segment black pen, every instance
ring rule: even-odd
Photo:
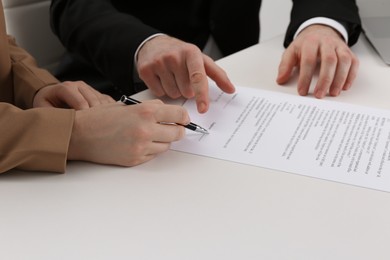
[[[209,132],[204,128],[194,123],[191,122],[187,125],[181,125],[183,126],[186,128],[191,130],[197,132],[205,134],[209,134]],[[136,104],[142,103],[141,102],[133,98],[129,97],[125,95],[122,95],[122,96],[120,99],[121,102],[127,105],[131,105]],[[178,124],[180,125],[182,124]]]

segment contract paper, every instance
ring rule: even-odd
[[[189,131],[184,139],[172,144],[172,149],[195,154],[293,173],[328,180],[390,192],[390,110],[378,109],[333,101],[323,100],[237,86],[235,94],[226,94],[222,92],[215,86],[210,86],[210,108],[206,114],[198,114],[194,100],[189,100],[184,103],[184,107],[188,110],[192,121],[207,129],[210,134],[201,134]]]

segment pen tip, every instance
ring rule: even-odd
[[[199,132],[200,132],[204,134],[209,134],[209,133],[205,128],[201,127],[199,128]]]

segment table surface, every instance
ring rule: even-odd
[[[2,259],[52,260],[57,259],[160,259],[175,260],[200,259],[204,260],[231,259],[390,259],[390,197],[389,193],[267,169],[173,151],[168,151],[150,162],[131,168],[107,166],[78,162],[69,162],[66,174],[39,173],[12,171],[0,176],[0,254]],[[282,53],[282,36],[260,44],[218,61],[236,85],[261,88],[296,95],[296,78],[285,86],[278,86],[275,82],[278,64]],[[353,49],[360,58],[360,71],[353,88],[336,98],[326,97],[337,101],[390,109],[390,68],[384,64],[363,37]]]

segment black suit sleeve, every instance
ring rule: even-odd
[[[347,30],[349,38],[348,44],[351,46],[357,42],[361,29],[361,23],[356,2],[355,0],[293,0],[293,7],[291,13],[291,20],[287,30],[284,45],[286,48],[293,40],[294,34],[302,23],[314,17],[325,17],[333,19],[339,22],[345,26]]]
[[[121,13],[107,0],[53,0],[50,9],[51,23],[52,29],[67,49],[72,53],[78,55],[96,67],[105,77],[109,79],[126,94],[130,94],[135,92],[133,83],[133,65],[134,55],[136,50],[142,41],[151,35],[160,32],[155,29],[144,24],[138,19],[130,15]]]

